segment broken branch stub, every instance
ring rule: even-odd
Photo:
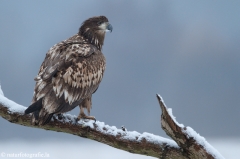
[[[157,98],[160,105],[161,111],[162,109],[161,120],[161,124],[162,128],[166,133],[169,136],[175,141],[182,150],[182,155],[192,159],[223,159],[223,158],[212,146],[207,143],[205,139],[195,132],[192,128],[188,127],[184,127],[184,125],[177,122],[172,114],[171,109],[168,109],[160,95],[157,95]]]

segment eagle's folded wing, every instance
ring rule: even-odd
[[[105,67],[105,60],[103,56],[94,55],[93,58],[91,55],[94,53],[102,55],[102,53],[98,51],[96,47],[90,44],[85,44],[73,42],[62,42],[55,45],[51,48],[47,54],[45,59],[41,67],[38,76],[34,79],[37,81],[35,89],[35,95],[37,100],[44,96],[50,91],[53,90],[57,98],[61,98],[63,94],[65,101],[69,103],[70,105],[74,102],[85,98],[93,93],[97,88],[102,78]]]

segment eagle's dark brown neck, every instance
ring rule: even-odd
[[[94,45],[100,50],[101,50],[104,42],[105,35],[105,31],[99,30],[90,29],[90,28],[81,27],[79,30],[79,33],[78,34],[82,36],[86,39],[87,39],[88,42]]]

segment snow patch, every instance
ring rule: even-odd
[[[5,105],[12,113],[16,112],[17,113],[24,114],[24,112],[26,108],[26,107],[23,106],[18,104],[13,101],[9,100],[8,98],[4,97],[3,93],[1,89],[1,85],[0,88],[0,104]]]
[[[161,100],[164,105],[165,107],[166,105],[166,109],[168,113],[173,120],[179,127],[184,128],[184,125],[177,122],[176,118],[173,114],[172,112],[172,108],[167,108],[166,104],[165,104],[163,99],[158,93],[157,95]]]
[[[92,120],[89,120],[85,122],[85,121],[81,119],[81,120],[77,122],[82,125],[84,127],[89,127],[93,129],[94,129],[94,122],[96,121]]]
[[[119,129],[115,126],[111,126],[107,125],[106,126],[104,122],[97,121],[95,122],[96,130],[104,134],[113,136],[118,137],[121,139],[136,141],[140,142],[144,140],[151,143],[161,145],[166,144],[173,147],[179,148],[175,141],[165,138],[149,133],[145,132],[142,134],[136,131],[124,131],[121,129]],[[92,120],[90,120],[86,122],[84,120],[80,120],[78,123],[84,126],[84,127],[89,126],[90,128],[94,128],[94,121]]]
[[[141,134],[141,133],[134,131],[127,131],[129,132],[125,132],[122,137],[124,139],[131,140],[135,140],[140,142],[146,140],[148,142],[159,145],[167,144],[169,146],[179,148],[179,147],[175,141],[165,138],[149,133],[145,132]]]
[[[186,127],[185,130],[183,128],[182,131],[185,132],[188,136],[190,139],[191,137],[195,139],[197,143],[198,143],[204,147],[206,151],[214,157],[214,158],[219,159],[224,159],[224,157],[212,146],[206,141],[204,137],[201,136],[195,131],[190,127]]]
[[[145,132],[139,137],[139,140],[145,139],[150,142],[155,144],[159,144],[162,145],[163,143],[167,143],[168,146],[179,148],[176,142],[172,140],[159,136],[157,136],[153,134]]]
[[[173,120],[179,127],[184,128],[184,125],[179,123],[176,121],[176,117],[174,116],[172,112],[172,108],[167,108],[168,113]]]

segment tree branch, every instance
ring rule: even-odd
[[[163,129],[166,133],[169,136],[175,141],[177,142],[178,146],[182,148],[182,155],[188,157],[186,158],[195,159],[220,159],[225,158],[216,150],[201,136],[197,133],[190,127],[186,127],[182,124],[180,124],[176,121],[174,116],[172,114],[172,110],[171,108],[167,108],[163,100],[160,95],[156,95],[160,105],[160,107],[162,110],[161,121],[161,125]]]
[[[186,135],[182,128],[177,125],[168,113],[168,111],[162,100],[160,96],[157,96],[161,107],[163,112],[162,117],[162,126],[169,136],[171,136],[176,142],[165,138],[148,133],[141,134],[135,131],[129,131],[122,129],[118,129],[114,126],[110,126],[98,121],[95,123],[92,121],[88,121],[86,122],[81,120],[77,123],[75,123],[76,116],[66,114],[60,119],[55,115],[51,122],[43,126],[35,126],[31,125],[31,116],[23,114],[26,107],[19,105],[3,96],[0,92],[0,116],[12,123],[18,124],[30,127],[38,128],[48,130],[67,133],[90,139],[109,145],[118,149],[124,150],[133,153],[145,155],[160,158],[182,159],[186,159],[193,156],[198,158],[200,155],[204,155],[208,158],[214,158],[213,155],[209,155],[204,148],[204,146],[198,145],[192,145],[196,142],[192,138]],[[200,153],[194,153],[195,151]],[[194,154],[199,154],[198,156]],[[176,141],[178,144],[177,146]]]
[[[163,138],[147,133],[140,134],[139,132],[123,131],[122,129],[118,129],[114,126],[110,126],[106,125],[102,122],[97,121],[95,124],[93,121],[84,122],[82,120],[76,124],[75,119],[76,117],[68,114],[64,114],[61,120],[56,116],[54,118],[51,122],[43,126],[35,126],[31,125],[31,115],[24,115],[24,111],[26,107],[17,104],[0,95],[0,115],[7,120],[13,123],[31,127],[39,128],[59,132],[63,132],[98,141],[99,142],[104,143],[113,147],[127,151],[133,153],[151,156],[155,157],[159,157],[161,155],[165,156],[169,154],[176,157],[181,159],[181,152],[176,143],[168,139]]]

